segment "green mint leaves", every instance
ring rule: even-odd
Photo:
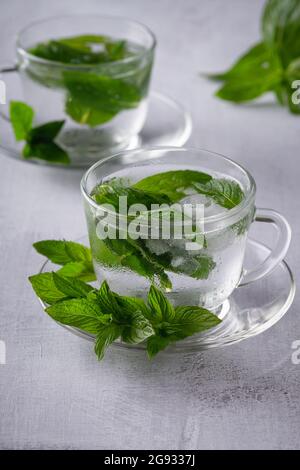
[[[220,179],[214,178],[210,175],[202,172],[187,170],[175,170],[153,175],[139,181],[132,187],[141,191],[151,191],[155,194],[162,196],[168,197],[171,203],[177,202],[188,194],[187,190],[192,190],[197,193],[205,195],[213,199],[219,205],[227,209],[231,209],[242,202],[244,195],[242,190],[238,183],[233,180],[227,179]]]
[[[48,77],[37,76],[35,70],[30,76],[46,86],[59,88],[65,90],[65,112],[74,122],[91,127],[100,126],[110,121],[121,111],[136,108],[147,92],[151,70],[151,62],[141,66],[137,53],[131,50],[127,41],[123,40],[114,40],[106,36],[96,35],[83,35],[53,40],[38,44],[29,50],[31,54],[47,60],[67,65],[95,66],[76,69],[69,67],[57,72],[55,81]],[[125,62],[115,63],[119,60],[132,58],[137,62],[133,65]]]
[[[210,254],[203,248],[200,253],[188,252],[184,246],[173,244],[168,240],[157,240],[139,238],[135,240],[131,238],[122,239],[117,232],[115,239],[107,238],[103,240],[96,240],[96,233],[94,242],[97,261],[102,264],[109,267],[121,266],[149,279],[153,283],[166,290],[173,287],[168,273],[182,274],[197,279],[207,279],[215,267],[215,263]],[[166,204],[171,205],[179,201],[192,191],[206,196],[212,199],[219,205],[227,209],[231,209],[241,203],[244,198],[244,194],[238,183],[233,180],[219,178],[214,178],[206,173],[189,170],[176,170],[156,174],[145,178],[131,186],[123,180],[115,178],[96,187],[91,195],[99,205],[110,204],[118,211],[120,196],[126,196],[128,207],[137,203],[143,204],[149,211],[152,204]]]
[[[67,154],[55,141],[55,139],[64,125],[64,121],[53,121],[37,127],[33,127],[34,111],[30,106],[22,102],[14,101],[10,101],[10,118],[14,132],[17,141],[26,141],[25,145],[23,149],[23,157],[27,159],[30,158],[36,158],[44,160],[48,162],[65,164],[69,164],[69,158]]]
[[[127,42],[123,40],[118,40],[114,41],[107,36],[95,35],[82,35],[72,37],[48,41],[48,42],[39,43],[30,49],[29,50],[30,53],[38,57],[48,60],[67,64],[80,65],[85,64],[87,65],[105,63],[123,59],[130,56],[130,53],[128,49]]]
[[[88,282],[96,280],[92,262],[92,258],[90,249],[78,243],[70,241],[60,240],[46,240],[37,242],[33,245],[37,252],[47,257],[51,262],[62,266],[58,272],[62,276],[70,278],[77,278],[83,281]]]
[[[128,83],[121,79],[96,74],[77,71],[67,71],[63,73],[64,81],[64,86],[68,92],[65,107],[66,112],[72,119],[80,124],[85,124],[94,127],[109,121],[121,111],[137,107],[142,97],[141,93],[136,85]]]
[[[207,310],[196,306],[179,306],[174,308],[161,291],[154,286],[151,286],[148,296],[148,303],[150,307],[150,318],[155,334],[149,337],[147,343],[147,351],[150,358],[154,356],[160,351],[166,348],[169,344],[186,338],[196,333],[202,332],[215,326],[221,322],[217,317]]]
[[[32,108],[28,105],[24,103],[15,101],[10,101],[10,118],[11,122],[14,132],[16,140],[19,141],[26,140],[29,133],[32,128],[33,121],[34,117],[34,112]]]
[[[111,291],[106,281],[103,282],[99,290],[75,278],[66,278],[59,272],[46,272],[31,276],[29,279],[37,296],[48,305],[45,309],[46,313],[57,322],[74,327],[95,335],[95,352],[99,360],[102,359],[108,346],[114,341],[119,340],[129,344],[138,344],[145,341],[149,358],[153,357],[170,344],[213,327],[220,323],[219,318],[207,310],[197,306],[186,306],[174,307],[160,290],[152,285],[148,294],[147,302],[139,298],[123,296]],[[69,253],[66,247],[70,246],[72,254],[77,253],[81,257],[83,253],[87,254],[87,249],[81,245],[70,242],[62,242],[65,246],[58,242],[43,241],[35,244],[39,251],[60,263],[68,260]]]
[[[209,78],[222,81],[224,85],[215,93],[219,98],[237,103],[246,102],[257,98],[270,91],[274,92],[279,103],[288,106],[291,112],[300,114],[300,106],[293,103],[292,96],[295,91],[292,87],[292,82],[297,79],[299,69],[297,64],[300,58],[300,0],[268,0],[263,13],[261,23],[262,41],[251,48],[225,73],[210,75]]]

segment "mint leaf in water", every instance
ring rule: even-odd
[[[11,122],[14,132],[16,140],[19,141],[26,140],[28,134],[32,127],[33,120],[34,116],[34,112],[32,108],[28,105],[22,102],[14,101],[10,101],[10,118]]]
[[[32,126],[34,115],[33,109],[28,105],[22,102],[10,101],[10,118],[17,142],[22,140],[26,142],[22,152],[24,159],[36,158],[50,162],[55,163],[69,164],[69,159],[68,154],[54,141],[63,126],[65,121],[53,121],[34,128]]]
[[[64,74],[64,85],[68,92],[68,96],[66,102],[66,111],[73,120],[81,124],[86,124],[93,127],[104,123],[110,120],[122,110],[134,108],[138,105],[142,97],[137,87],[121,79],[91,73],[75,71],[66,71]]]
[[[200,193],[205,195],[211,198],[219,205],[228,209],[231,209],[241,203],[244,197],[244,194],[239,184],[233,180],[225,179],[213,179],[206,184],[196,183],[194,184],[194,188]]]
[[[167,196],[172,203],[180,201],[186,194],[186,190],[192,187],[194,183],[200,183],[204,184],[210,181],[212,177],[206,173],[189,170],[177,170],[154,174],[139,181],[133,185],[133,188],[145,192],[152,192],[155,194],[159,194]]]
[[[193,190],[198,193],[206,195],[212,198],[219,205],[228,209],[232,208],[240,203],[244,197],[243,192],[239,184],[232,180],[226,179],[217,179],[206,173],[188,170],[175,170],[156,174],[141,180],[134,184],[133,188],[142,191],[152,191],[153,195],[157,194],[168,197],[171,203],[177,202],[188,194],[186,190]]]
[[[107,36],[90,34],[63,38],[40,43],[29,49],[30,53],[38,57],[51,61],[59,62],[65,64],[94,64],[105,63],[125,58],[130,54],[127,47],[127,42],[124,40],[113,40]]]

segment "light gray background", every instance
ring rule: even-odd
[[[41,265],[41,259],[31,247],[33,241],[45,238],[78,237],[86,232],[79,188],[81,171],[45,168],[16,161],[1,156],[0,211],[1,233],[0,337],[7,345],[7,365],[0,365],[0,448],[37,449],[95,449],[190,449],[299,448],[300,403],[299,399],[300,367],[291,363],[292,342],[300,338],[299,296],[285,317],[268,332],[232,347],[179,357],[161,356],[151,363],[140,353],[111,350],[102,363],[96,362],[91,344],[73,336],[50,321],[42,311],[26,279],[29,274],[36,273]],[[217,100],[212,95],[216,85],[199,78],[199,71],[222,70],[259,37],[259,16],[264,2],[260,0],[106,0],[50,0],[1,0],[0,33],[1,56],[5,58],[13,56],[13,35],[28,22],[48,15],[85,12],[125,15],[146,23],[157,34],[158,46],[152,86],[156,89],[174,96],[191,111],[195,126],[190,144],[226,154],[246,166],[256,179],[258,187],[257,201],[259,206],[275,208],[287,216],[293,227],[293,242],[287,258],[295,274],[299,274],[299,216],[300,209],[299,186],[299,147],[300,119],[273,104],[272,97],[266,104],[239,107]]]

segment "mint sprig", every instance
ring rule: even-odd
[[[292,102],[293,89],[292,84],[299,75],[300,43],[300,0],[267,0],[261,21],[262,40],[247,51],[230,69],[223,73],[210,75],[209,78],[222,81],[223,85],[215,94],[219,98],[237,103],[241,103],[255,99],[270,91],[274,93],[279,103],[288,106],[291,112],[300,114],[300,106]]]
[[[97,279],[96,278],[92,262],[92,257],[90,249],[81,244],[75,242],[62,240],[42,240],[44,241],[37,242],[33,245],[37,252],[48,258],[51,262],[62,266],[58,272],[60,275],[68,278],[77,278],[88,283]]]
[[[149,358],[153,357],[172,343],[213,327],[220,323],[217,316],[205,309],[194,306],[183,306],[174,308],[162,292],[153,285],[150,289],[147,302],[139,298],[123,296],[111,291],[105,280],[98,290],[79,280],[65,278],[57,273],[53,272],[34,275],[29,278],[36,294],[49,305],[45,308],[46,313],[57,322],[80,329],[89,333],[95,335],[95,352],[99,360],[103,358],[107,347],[117,339],[129,344],[138,344],[145,341]]]
[[[99,126],[111,120],[122,111],[136,108],[147,93],[151,70],[151,59],[146,64],[142,64],[140,59],[126,40],[120,39],[113,39],[104,35],[95,35],[91,34],[55,39],[40,43],[29,49],[30,53],[38,57],[54,62],[58,62],[67,66],[72,65],[93,66],[92,71],[88,66],[83,70],[74,69],[66,67],[63,72],[44,74],[40,73],[32,67],[26,70],[32,79],[49,88],[57,88],[65,90],[65,112],[76,123],[91,127]],[[136,64],[117,62],[127,58],[135,58],[136,54]],[[101,67],[97,68],[100,63]]]
[[[51,163],[69,164],[70,160],[68,155],[55,141],[56,138],[63,126],[65,121],[53,121],[37,127],[33,127],[34,111],[30,106],[25,103],[17,101],[10,101],[10,118],[13,129],[17,141],[25,141],[25,145],[22,152],[25,159],[36,158],[44,160]]]
[[[120,196],[126,196],[128,206],[138,203],[142,204],[150,211],[152,204],[166,204],[171,205],[179,201],[189,194],[191,190],[195,193],[201,194],[213,200],[217,204],[229,210],[241,203],[244,198],[244,194],[239,184],[234,180],[222,178],[215,178],[207,173],[189,170],[175,170],[154,174],[139,181],[132,185],[120,178],[112,179],[95,187],[92,193],[92,197],[99,205],[110,204],[118,211]],[[215,262],[209,253],[204,249],[196,253],[187,251],[184,246],[174,244],[169,240],[145,240],[141,237],[136,240],[130,238],[122,239],[117,232],[115,239],[107,238],[100,241],[94,233],[93,242],[95,255],[99,263],[111,267],[118,265],[131,270],[157,284],[164,289],[172,288],[169,272],[186,275],[195,279],[207,279],[215,266]]]

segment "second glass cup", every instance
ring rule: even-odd
[[[121,294],[145,298],[151,282],[159,285],[175,305],[197,305],[213,310],[218,309],[238,286],[258,280],[268,274],[285,257],[290,241],[290,228],[283,216],[270,209],[255,209],[255,183],[251,175],[236,163],[225,157],[204,150],[167,148],[155,148],[122,152],[92,166],[84,176],[81,183],[93,260],[97,277],[100,282],[106,279],[111,289]],[[271,254],[265,261],[250,272],[246,272],[243,265],[249,227],[254,220],[275,224],[279,232],[277,243]]]
[[[65,121],[57,139],[58,144],[66,151],[73,165],[88,165],[103,157],[127,147],[142,129],[146,118],[148,92],[156,42],[153,33],[146,27],[136,22],[117,17],[80,15],[48,19],[31,24],[20,32],[17,42],[17,69],[20,74],[24,97],[24,101],[32,107],[35,113],[35,124],[39,125],[58,120]]]

